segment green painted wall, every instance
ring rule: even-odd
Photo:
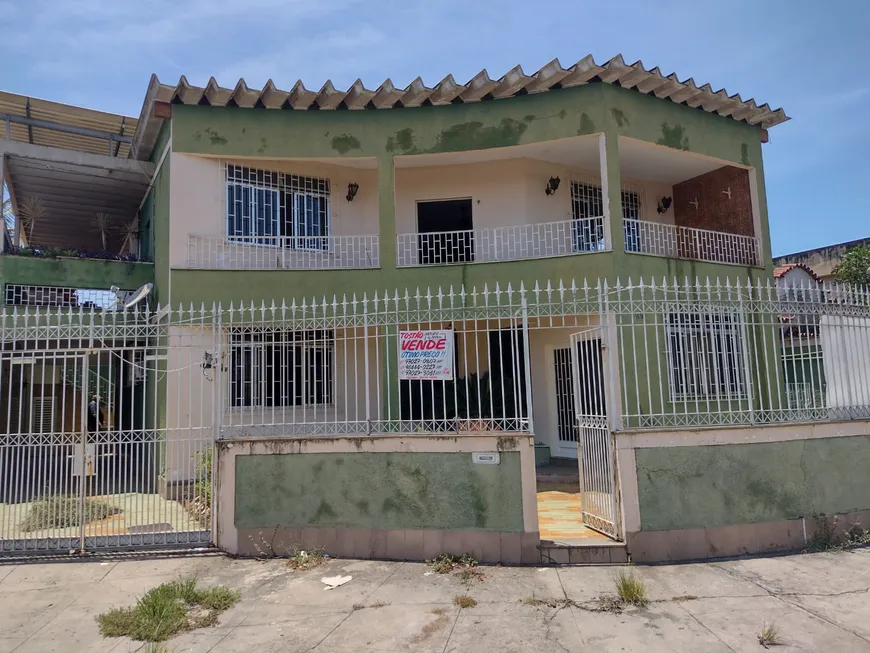
[[[229,157],[377,157],[382,270],[342,271],[172,271],[172,303],[294,298],[401,288],[473,285],[554,279],[647,278],[654,276],[756,278],[770,271],[632,255],[623,252],[622,231],[618,223],[614,224],[612,253],[518,262],[396,269],[395,260],[394,156],[502,147],[605,132],[612,215],[619,215],[619,135],[757,167],[764,241],[769,239],[763,189],[760,128],[606,84],[591,85],[489,102],[396,110],[342,111],[270,111],[178,105],[173,107],[172,130],[173,151]]]
[[[124,290],[133,290],[154,279],[154,267],[151,263],[111,261],[64,258],[50,259],[4,255],[0,259],[0,285],[11,284],[23,284],[61,286],[85,289],[109,289],[113,284]]]
[[[395,110],[343,111],[263,111],[222,107],[173,106],[173,151],[224,156],[279,157],[352,157],[414,154],[474,150],[552,140],[605,131],[748,165],[759,165],[761,157],[759,128],[607,84],[593,84],[580,87],[489,102]]]
[[[151,242],[146,246],[153,256],[155,284],[154,302],[164,304],[170,301],[169,278],[169,218],[170,196],[170,168],[171,156],[167,156],[158,172],[140,213],[140,223],[147,222],[147,229],[144,235]],[[157,163],[171,137],[171,125],[167,120],[162,127],[155,144],[150,161]]]
[[[686,529],[795,519],[820,514],[846,513],[870,508],[870,436],[834,438],[751,444],[636,449],[637,476],[642,530]]]
[[[239,528],[261,528],[314,526],[377,529],[453,529],[516,532],[523,532],[520,456],[518,452],[502,452],[500,465],[474,465],[471,453],[355,453],[343,454],[238,455],[235,459],[235,525]]]

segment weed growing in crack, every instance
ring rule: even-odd
[[[390,605],[389,603],[382,601],[378,601],[367,605],[365,604],[355,604],[351,607],[353,611],[357,611],[365,609],[377,609],[385,607]]]
[[[470,596],[466,595],[458,595],[454,597],[454,604],[462,608],[472,608],[477,605],[477,601]]]
[[[840,538],[835,533],[841,517],[835,516],[829,520],[824,513],[813,516],[814,527],[812,536],[807,543],[805,551],[813,553],[845,551],[851,549],[870,544],[870,532],[862,528],[858,522],[852,523]]]
[[[644,606],[648,603],[646,583],[636,573],[634,569],[630,567],[623,567],[614,575],[614,581],[618,597],[623,603],[640,607]]]
[[[325,559],[323,550],[319,549],[302,550],[298,549],[294,549],[288,559],[288,566],[295,571],[304,571],[318,567],[324,563]]]
[[[758,641],[763,647],[767,648],[781,644],[780,635],[777,627],[774,621],[764,621],[760,632],[758,635]]]
[[[443,553],[430,560],[425,561],[435,573],[442,574],[448,574],[459,568],[470,569],[478,565],[478,561],[468,554],[464,554],[461,556]]]

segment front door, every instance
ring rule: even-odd
[[[570,349],[572,360],[574,409],[578,433],[577,437],[583,522],[588,526],[612,537],[618,536],[613,456],[612,435],[608,419],[605,386],[602,328],[598,327],[572,335]]]
[[[554,366],[556,410],[556,444],[554,455],[561,458],[569,458],[576,459],[578,455],[578,442],[579,428],[575,412],[573,363],[570,347],[555,349],[553,362]]]

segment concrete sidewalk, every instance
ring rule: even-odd
[[[222,584],[241,590],[242,602],[221,616],[219,625],[170,639],[167,652],[256,653],[353,653],[373,651],[465,652],[686,651],[705,653],[764,650],[756,639],[764,620],[776,621],[783,643],[776,651],[870,651],[870,549],[851,552],[801,555],[710,563],[636,568],[647,584],[652,601],[648,607],[618,613],[589,611],[589,601],[613,592],[613,567],[510,568],[482,567],[484,578],[464,585],[457,575],[435,575],[424,564],[336,560],[310,571],[292,572],[283,560],[235,560],[216,555],[0,565],[0,653],[87,653],[149,651],[133,641],[101,638],[93,616],[112,607],[132,605],[149,587],[195,573],[203,585]],[[322,576],[351,575],[352,581],[332,591],[324,591]],[[461,609],[452,601],[460,593],[477,599],[477,607]],[[531,606],[522,602],[533,597],[550,603]]]

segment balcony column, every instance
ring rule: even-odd
[[[390,154],[378,157],[379,252],[380,263],[384,288],[394,289],[400,286],[396,273],[396,219],[395,196],[395,166],[394,159]],[[383,396],[382,403],[382,419],[391,420],[400,419],[398,367],[397,363],[398,339],[398,327],[394,325],[384,325],[385,334],[382,377]]]
[[[616,131],[607,130],[599,135],[599,149],[601,172],[602,190],[605,220],[605,240],[607,248],[612,250],[615,256],[620,257],[624,254],[624,233],[622,222],[621,180],[618,143],[618,135]]]
[[[396,220],[395,197],[395,167],[394,158],[390,155],[378,157],[378,190],[380,263],[382,270],[394,270],[396,266]]]

